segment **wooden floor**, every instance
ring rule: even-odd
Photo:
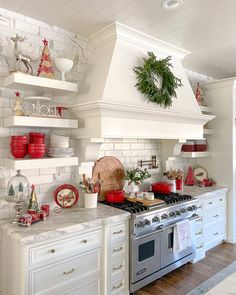
[[[189,263],[175,270],[163,277],[144,287],[138,291],[133,294],[138,295],[185,295],[215,274],[236,260],[236,245],[228,244],[229,243],[224,243],[207,252],[206,257],[202,260],[194,264]]]

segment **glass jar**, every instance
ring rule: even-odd
[[[24,200],[29,197],[29,184],[28,180],[25,176],[21,174],[21,170],[17,170],[17,174],[15,176],[11,177],[8,183],[7,188],[7,195],[6,200],[10,202],[20,202]]]

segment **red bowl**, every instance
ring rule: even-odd
[[[168,183],[162,182],[158,182],[151,184],[152,190],[152,192],[156,193],[167,194],[171,192],[172,185]]]
[[[11,139],[16,140],[24,140],[22,139],[27,140],[28,138],[28,137],[24,135],[14,135],[16,136],[11,136]]]
[[[124,200],[125,199],[124,192],[120,190],[110,190],[112,191],[107,191],[106,194],[106,201],[113,203],[122,203]]]
[[[11,150],[11,153],[14,158],[24,158],[27,154],[27,150]]]
[[[45,142],[44,138],[30,138],[29,143],[36,144],[44,144]]]
[[[30,138],[45,138],[45,134],[43,133],[34,132],[30,132],[29,134]]]
[[[30,150],[28,152],[29,157],[32,158],[42,158],[45,154],[45,150],[43,151],[38,151],[34,150],[36,151]]]

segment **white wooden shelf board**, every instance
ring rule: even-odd
[[[78,164],[78,157],[67,157],[65,158],[51,158],[31,159],[13,159],[7,158],[9,159],[4,159],[4,167],[9,169],[18,170],[30,169],[45,168],[56,167],[73,166],[77,166]]]
[[[205,113],[209,113],[214,114],[214,112],[213,108],[206,106],[199,106],[202,112]]]
[[[52,79],[41,77],[34,76],[21,73],[13,73],[4,79],[4,87],[11,88],[20,89],[37,90],[42,92],[42,90],[47,93],[51,93],[64,94],[70,92],[77,92],[78,90],[78,85],[75,83],[60,80]]]
[[[55,128],[78,128],[78,120],[65,119],[55,118],[47,118],[37,117],[17,116],[12,116],[4,118],[4,127],[15,127],[13,126],[20,127],[36,127]]]
[[[203,134],[206,135],[211,135],[215,134],[214,130],[212,129],[204,128],[203,130]]]
[[[183,152],[179,155],[178,156],[178,157],[191,158],[195,158],[208,157],[212,156],[212,153],[210,152]]]

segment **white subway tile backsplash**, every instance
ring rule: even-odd
[[[32,34],[37,35],[39,32],[39,26],[38,26],[34,24],[26,23],[25,21],[21,21],[17,20],[15,22],[15,27],[16,31],[21,31]]]
[[[129,150],[130,148],[130,144],[124,143],[118,144],[120,143],[116,143],[114,146],[114,148],[116,151],[121,150]]]

